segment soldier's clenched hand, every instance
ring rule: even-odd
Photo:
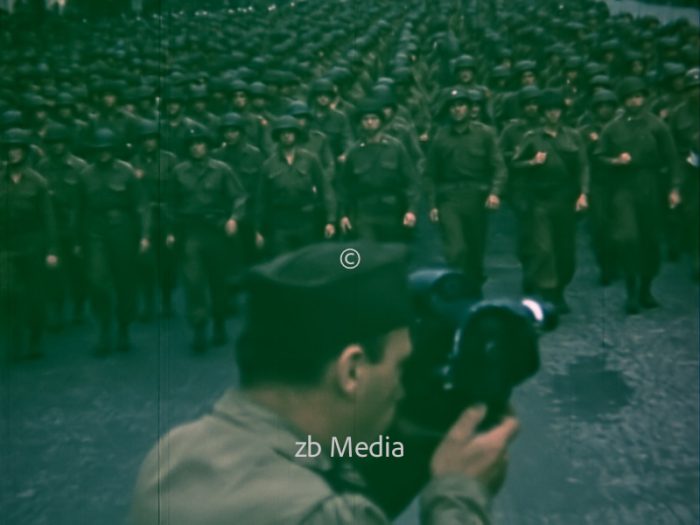
[[[485,206],[487,209],[496,210],[500,208],[500,199],[497,195],[493,194],[490,194],[487,198],[486,203],[485,201]]]
[[[535,156],[530,162],[530,164],[535,165],[541,165],[545,163],[547,158],[547,153],[545,152],[538,151]]]
[[[238,231],[238,227],[237,223],[234,219],[230,219],[226,222],[225,226],[225,230],[227,235],[230,236],[234,236],[237,232]]]
[[[586,194],[581,194],[578,198],[576,202],[575,209],[578,212],[585,211],[588,207],[588,202]]]
[[[325,227],[324,232],[324,236],[327,240],[328,239],[332,238],[335,234],[335,227],[334,225],[329,223]]]
[[[407,212],[404,216],[403,221],[403,225],[408,228],[412,228],[415,226],[416,222],[416,215],[411,212]]]
[[[49,268],[53,268],[57,266],[58,264],[58,258],[56,255],[52,254],[48,254],[46,258],[46,264]]]
[[[342,232],[345,233],[350,232],[348,231],[352,230],[352,225],[348,217],[342,217],[340,221],[340,227]]]
[[[439,213],[437,208],[432,208],[429,213],[429,218],[431,222],[435,223],[439,222]]]

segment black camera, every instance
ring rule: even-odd
[[[513,388],[535,374],[539,367],[538,337],[541,332],[553,329],[558,321],[552,305],[531,299],[475,301],[471,296],[469,283],[463,274],[446,269],[429,269],[416,271],[410,277],[415,316],[411,332],[413,352],[404,370],[403,382],[406,394],[400,405],[395,422],[387,434],[404,444],[405,454],[403,458],[383,458],[360,462],[359,466],[368,481],[370,495],[390,516],[398,515],[429,479],[429,461],[437,445],[464,409],[479,402],[487,405],[487,414],[479,430],[484,430],[498,423],[507,411]]]

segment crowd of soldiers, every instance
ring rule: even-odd
[[[474,298],[481,295],[489,213],[505,204],[515,213],[523,293],[540,295],[566,313],[565,289],[574,276],[577,221],[585,209],[602,285],[621,279],[627,291],[626,313],[659,306],[650,289],[662,261],[662,246],[671,260],[689,251],[695,280],[698,275],[698,175],[700,163],[700,76],[698,68],[700,30],[683,19],[664,24],[654,17],[611,16],[604,2],[573,0],[429,2],[423,0],[330,2],[311,0],[261,7],[241,7],[210,11],[169,11],[146,17],[88,21],[75,17],[47,14],[38,25],[28,16],[0,14],[0,124],[2,155],[0,170],[0,294],[7,358],[39,357],[44,326],[59,330],[68,322],[82,323],[89,302],[99,328],[95,354],[129,350],[129,326],[137,316],[146,321],[173,312],[173,290],[182,281],[196,353],[225,342],[230,287],[245,266],[314,242],[351,238],[411,243],[419,221],[439,224],[447,263],[465,272]]]

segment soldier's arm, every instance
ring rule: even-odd
[[[333,184],[335,177],[335,162],[328,138],[324,136],[322,142],[322,144],[319,159],[324,170],[331,184]]]
[[[49,255],[57,255],[57,228],[53,205],[50,195],[48,182],[42,178],[41,197],[40,204],[44,222],[45,230],[47,237],[47,249]]]
[[[526,135],[523,139],[521,143],[516,145],[512,157],[512,167],[519,169],[525,169],[533,166],[533,158],[537,151],[537,149],[533,139],[531,136]]]
[[[151,212],[146,192],[143,183],[138,179],[134,170],[131,165],[127,165],[131,175],[129,183],[133,208],[139,218],[140,224],[140,239],[144,239],[148,240],[151,232]]]
[[[355,494],[344,494],[330,497],[324,500],[297,524],[300,525],[390,525],[390,521],[378,507],[365,497]]]
[[[620,166],[616,153],[613,150],[613,146],[610,137],[613,132],[609,126],[606,126],[601,133],[597,145],[593,151],[593,156],[603,164],[609,166]]]
[[[328,173],[322,167],[317,157],[313,155],[310,158],[312,179],[320,195],[323,205],[327,224],[331,224],[336,221],[337,207],[336,197]]]
[[[490,163],[492,174],[492,179],[490,191],[490,195],[500,196],[502,193],[507,180],[507,171],[505,162],[502,154],[501,153],[495,131],[488,129],[488,143],[490,159]]]
[[[423,180],[424,184],[424,190],[426,193],[430,210],[436,208],[436,178],[441,171],[442,158],[439,146],[439,135],[432,143],[429,149]]]
[[[401,143],[397,144],[399,151],[399,155],[401,175],[404,179],[405,194],[405,198],[407,205],[407,211],[415,215],[419,207],[420,201],[420,178],[413,159],[409,155]]]
[[[669,171],[669,179],[671,183],[671,191],[679,192],[682,184],[682,170],[679,169],[678,160],[678,154],[675,141],[668,126],[663,122],[659,122],[655,132],[664,163]]]
[[[244,216],[248,195],[235,170],[227,165],[223,165],[226,167],[223,179],[225,193],[230,204],[230,211],[227,220],[239,221]]]
[[[580,193],[586,195],[588,195],[590,187],[590,169],[586,146],[579,133],[574,131],[573,133],[573,137],[577,144],[578,148],[579,183]]]

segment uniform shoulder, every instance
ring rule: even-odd
[[[232,171],[230,167],[226,163],[222,161],[212,157],[213,158],[209,158],[208,163],[210,168],[223,171],[228,172]]]
[[[72,154],[67,157],[67,159],[68,163],[71,167],[79,169],[84,169],[88,164],[86,160],[82,158]]]
[[[47,179],[36,170],[32,168],[27,168],[24,172],[24,176],[31,180],[42,187],[48,187],[49,183]]]
[[[158,503],[165,498],[169,503],[169,515],[178,518],[173,522],[185,524],[218,522],[215,517],[227,516],[234,523],[270,523],[275,522],[296,523],[335,494],[326,481],[314,471],[294,462],[277,451],[267,435],[261,435],[245,425],[212,414],[173,430],[150,452],[141,468],[135,492],[134,511],[138,523],[147,523],[146,518],[157,515]],[[168,462],[159,461],[159,455],[167,449]]]
[[[114,162],[114,166],[119,169],[133,171],[134,169],[132,165],[128,162],[124,160],[118,159],[117,158]]]

